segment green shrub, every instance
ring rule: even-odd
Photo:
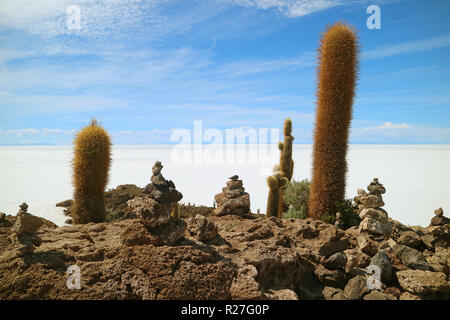
[[[359,224],[361,220],[358,214],[357,212],[356,214],[355,208],[351,199],[347,199],[337,203],[336,206],[337,211],[335,212],[340,212],[342,216],[342,219],[346,228]],[[333,218],[335,219],[335,214],[334,214]],[[334,219],[333,222],[334,224]]]
[[[284,190],[283,199],[289,208],[287,212],[283,213],[283,218],[298,218],[302,219],[307,217],[308,211],[309,192],[310,188],[310,182],[307,178],[300,181],[293,180],[288,183]]]

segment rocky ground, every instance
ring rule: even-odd
[[[420,228],[409,228],[391,219],[392,235],[383,239],[374,240],[355,226],[345,231],[332,225],[313,219],[268,219],[231,215],[171,220],[175,225],[184,223],[187,227],[183,236],[170,245],[155,242],[152,232],[141,225],[138,218],[115,222],[58,227],[50,222],[26,213],[18,216],[5,216],[0,223],[0,299],[333,299],[393,299],[448,299],[450,295],[449,276],[450,253],[449,248],[449,225]],[[379,290],[370,290],[367,285],[367,267],[372,264],[379,265],[381,272],[381,286]],[[66,283],[69,276],[66,272],[69,265],[77,265],[81,271],[81,289],[68,289]]]
[[[289,219],[267,218],[249,213],[250,199],[237,175],[233,176],[216,196],[217,207],[207,216],[198,214],[187,218],[174,218],[173,213],[182,197],[173,182],[162,177],[162,163],[156,162],[152,169],[151,183],[142,189],[131,185],[121,186],[107,195],[108,207],[124,214],[113,222],[93,223],[61,227],[27,212],[28,207],[24,202],[16,216],[0,214],[0,299],[265,299],[388,300],[450,299],[450,224],[442,209],[437,209],[429,227],[409,227],[389,218],[382,197],[386,190],[376,177],[367,188],[368,192],[360,189],[354,200],[358,217],[348,227],[339,213],[334,224],[312,219]],[[80,288],[76,288],[71,269],[80,272]],[[72,200],[57,205],[70,208]]]

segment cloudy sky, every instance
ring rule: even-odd
[[[95,117],[109,130],[115,144],[151,144],[170,143],[171,131],[176,128],[192,129],[196,120],[203,121],[203,128],[225,129],[242,127],[259,128],[280,128],[285,117],[293,119],[295,143],[311,143],[315,109],[315,89],[316,52],[320,34],[327,25],[339,20],[347,21],[358,30],[361,44],[360,78],[355,102],[351,136],[351,143],[450,144],[450,25],[448,17],[450,2],[446,0],[425,1],[421,0],[372,1],[358,0],[49,0],[1,0],[0,5],[0,144],[70,144],[76,131]],[[381,30],[369,30],[366,25],[368,5],[377,4],[381,10]],[[73,5],[80,9],[80,29],[74,28],[74,17]]]

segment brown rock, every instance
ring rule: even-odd
[[[406,270],[397,272],[398,281],[401,287],[405,290],[413,294],[421,296],[423,295],[449,292],[450,288],[449,284],[444,273],[418,270]]]
[[[189,219],[188,222],[187,229],[190,235],[201,241],[204,241],[212,239],[218,234],[218,229],[216,225],[205,217],[201,215],[197,214],[196,216]]]
[[[130,208],[147,226],[151,227],[155,227],[166,223],[170,221],[171,217],[171,212],[175,206],[175,203],[161,203],[152,198],[148,196],[142,197],[137,197],[127,202]]]
[[[391,299],[388,295],[377,290],[372,290],[372,291],[364,296],[363,300],[391,300]]]
[[[226,187],[223,188],[221,193],[215,195],[214,199],[217,204],[217,208],[213,210],[213,214],[217,216],[221,216],[230,214],[242,216],[248,214],[250,211],[250,197],[243,187],[242,180],[237,180],[237,178],[226,182]]]
[[[121,234],[121,242],[129,246],[144,245],[170,245],[183,238],[187,224],[183,220],[177,219],[172,219],[167,223],[150,229],[143,221],[136,220],[124,230]]]
[[[439,208],[434,211],[434,212],[436,216],[441,217],[443,216],[443,209],[441,208]]]
[[[375,255],[377,253],[378,249],[378,247],[374,241],[370,240],[370,238],[365,234],[361,234],[361,235],[357,237],[358,245],[361,251],[365,253],[371,257]]]
[[[348,299],[345,295],[343,290],[342,289],[326,286],[325,286],[322,292],[325,300],[348,300]]]
[[[35,216],[28,213],[23,213],[18,215],[14,225],[12,229],[12,232],[16,234],[21,234],[26,232],[29,233],[35,234],[38,230],[43,224],[43,222],[41,218]]]
[[[366,277],[362,276],[356,276],[348,281],[347,285],[345,286],[344,293],[350,300],[360,300],[368,291],[368,289],[366,283]]]
[[[420,238],[418,234],[413,231],[404,231],[400,236],[397,241],[400,244],[410,247],[414,248],[418,248],[422,243],[421,239]]]

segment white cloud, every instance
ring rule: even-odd
[[[414,127],[405,123],[399,124],[395,124],[392,122],[385,122],[385,123],[379,126],[371,127],[367,127],[363,129],[365,131],[374,130],[395,129],[399,129],[412,128]]]
[[[450,144],[450,128],[442,127],[436,127],[421,125],[413,125],[402,123],[385,122],[384,124],[377,126],[358,128],[352,128],[350,138],[351,143],[355,143],[398,144]]]
[[[242,6],[249,7],[253,7],[265,10],[270,9],[274,9],[278,10],[284,14],[289,17],[299,17],[307,15],[317,11],[319,11],[343,4],[342,0],[229,0],[227,1]]]
[[[374,49],[365,51],[362,54],[362,58],[367,60],[374,59],[379,59],[398,55],[407,54],[426,51],[445,47],[450,46],[450,34],[443,35],[426,39],[415,41],[399,44],[392,45],[388,45]]]

